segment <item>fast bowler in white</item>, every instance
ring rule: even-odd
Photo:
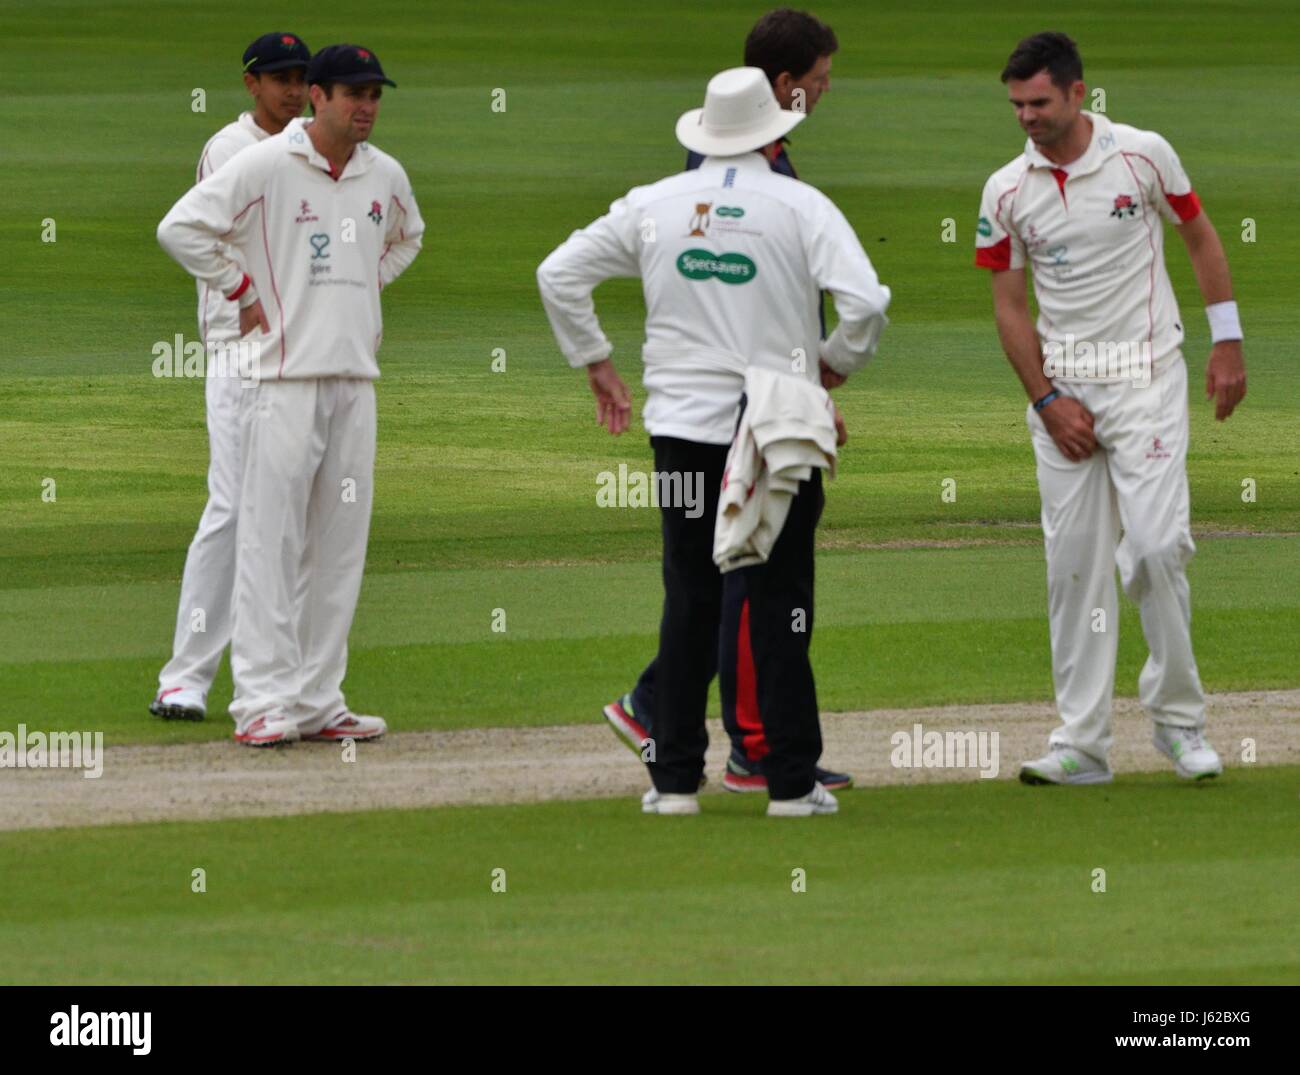
[[[1222,773],[1220,758],[1204,738],[1205,700],[1192,648],[1186,565],[1194,553],[1186,465],[1189,425],[1183,323],[1163,258],[1164,222],[1171,223],[1186,246],[1204,300],[1213,343],[1204,383],[1218,420],[1226,419],[1245,395],[1242,335],[1224,250],[1173,148],[1163,137],[1084,110],[1083,66],[1075,44],[1065,34],[1050,32],[1027,37],[1013,52],[1001,77],[1027,139],[1023,153],[991,175],[984,189],[977,232],[976,265],[990,269],[998,336],[1030,399],[1026,415],[1036,458],[1047,566],[1053,677],[1061,726],[1052,732],[1047,756],[1023,765],[1019,778],[1028,784],[1093,784],[1110,782],[1111,714],[1119,617],[1116,566],[1127,594],[1138,606],[1150,655],[1139,677],[1139,697],[1154,726],[1154,745],[1185,779],[1205,779]],[[1150,380],[1142,384],[1101,362],[1048,375],[1043,356],[1082,349],[1096,357],[1136,345],[1151,356]],[[1039,319],[1030,320],[1025,268],[1032,267]]]

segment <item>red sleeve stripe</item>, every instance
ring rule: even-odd
[[[1009,236],[1004,236],[998,243],[988,247],[977,247],[975,261],[977,267],[986,268],[999,271],[1009,269],[1011,265],[1011,245]]]
[[[1180,195],[1165,193],[1166,200],[1177,215],[1181,222],[1186,222],[1196,217],[1201,212],[1201,206],[1195,191],[1189,191],[1188,193]]]
[[[1181,195],[1173,195],[1168,192],[1161,173],[1153,161],[1146,155],[1124,151],[1122,155],[1126,158],[1132,156],[1143,160],[1152,170],[1155,174],[1162,193],[1179,218],[1181,222],[1186,222],[1194,218],[1201,210],[1199,200],[1194,191]]]
[[[249,276],[245,274],[239,286],[231,293],[225,296],[229,300],[237,300],[248,288],[252,282]]]

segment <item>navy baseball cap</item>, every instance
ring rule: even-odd
[[[377,82],[396,87],[395,83],[385,76],[377,56],[371,51],[360,46],[348,44],[340,44],[324,47],[312,57],[306,78],[309,84],[337,83],[352,84]]]
[[[277,71],[297,67],[307,68],[311,60],[311,53],[304,41],[296,35],[288,32],[273,32],[261,36],[251,43],[245,51],[243,69],[244,73],[259,73]]]

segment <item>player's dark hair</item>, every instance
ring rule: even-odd
[[[1083,79],[1083,64],[1075,42],[1064,33],[1049,31],[1035,34],[1020,41],[1010,56],[1001,76],[1001,82],[1006,83],[1009,79],[1023,80],[1028,79],[1045,69],[1049,72],[1052,83],[1066,92],[1073,82]]]
[[[744,50],[744,65],[763,69],[771,83],[783,72],[788,72],[795,80],[808,73],[821,57],[833,54],[838,48],[838,41],[832,29],[810,14],[787,8],[772,10],[760,18],[746,38]]]
[[[332,82],[322,82],[311,84],[312,85],[318,85],[324,92],[327,99],[332,99],[333,91],[336,83]],[[312,117],[316,115],[314,107],[310,100],[310,93],[308,93],[307,106],[308,115]],[[308,90],[310,91],[310,84]]]

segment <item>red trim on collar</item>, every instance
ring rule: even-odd
[[[1057,181],[1058,189],[1062,198],[1063,204],[1068,204],[1066,201],[1065,184],[1069,174],[1062,168],[1052,168],[1051,172]]]

